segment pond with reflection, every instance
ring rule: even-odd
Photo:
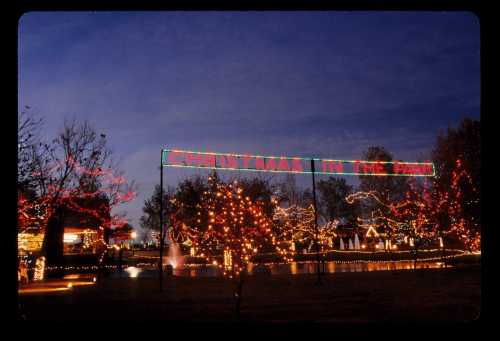
[[[414,261],[370,262],[363,262],[341,263],[331,261],[320,264],[320,270],[325,273],[350,272],[382,271],[397,270],[409,270],[414,268]],[[279,263],[265,264],[271,275],[301,274],[312,274],[316,273],[317,265],[315,262],[294,262],[290,263]],[[173,269],[173,275],[177,276],[198,277],[212,277],[221,275],[222,270],[216,266],[210,265],[193,265],[186,264],[180,268]],[[123,271],[113,273],[112,276],[135,278],[154,277],[158,276],[157,268],[153,264],[147,265],[125,267]],[[443,267],[443,263],[439,262],[425,261],[427,262],[417,262],[416,267],[420,269],[423,268],[439,268]],[[249,276],[261,273],[262,265],[249,264],[247,268]]]

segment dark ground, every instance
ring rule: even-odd
[[[316,275],[248,276],[243,290],[243,299],[241,309],[241,320],[253,322],[280,322],[313,321],[343,323],[388,322],[459,322],[472,321],[480,316],[481,272],[479,267],[365,272],[355,273],[338,273],[324,276],[322,285],[316,285]],[[159,294],[158,279],[144,278],[103,278],[94,286],[75,287],[71,291],[48,294],[24,294],[19,296],[22,312],[26,319],[160,319],[172,321],[230,321],[234,319],[234,302],[232,296],[232,283],[221,278],[200,277],[196,278],[182,277],[167,277],[164,282],[164,292]]]

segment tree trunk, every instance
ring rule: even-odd
[[[416,267],[418,259],[418,248],[416,242],[413,243],[415,243],[414,250],[414,270],[416,270]]]
[[[119,261],[118,268],[119,272],[122,272],[122,268],[123,256],[123,247],[121,247],[119,251]]]
[[[240,310],[242,294],[242,291],[244,279],[244,274],[246,270],[243,270],[240,274],[236,287],[234,294],[235,300],[235,316],[236,320],[240,320]]]
[[[103,239],[106,244],[109,244],[109,240],[111,231],[110,228],[106,228],[105,230],[104,228],[103,235]]]
[[[47,224],[46,231],[44,237],[42,248],[42,252],[46,258],[46,264],[50,266],[57,265],[62,265],[63,261],[63,240],[64,230],[63,217],[63,213],[61,208],[57,208],[53,214],[49,218]]]
[[[443,267],[446,268],[446,260],[445,256],[444,237],[444,235],[441,240],[442,240],[443,245],[442,250],[442,259]]]

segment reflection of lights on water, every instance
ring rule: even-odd
[[[372,262],[368,261],[354,262],[343,262],[327,261],[319,267],[326,273],[375,271],[408,270],[413,269],[415,265],[413,260],[407,260],[403,261],[378,261]],[[217,265],[210,264],[183,264],[181,260],[177,265],[172,274],[176,276],[184,276],[193,277],[218,276],[224,268],[223,262],[217,262]],[[265,263],[272,275],[281,274],[315,274],[317,270],[317,266],[316,262],[302,262],[283,263]],[[417,268],[441,268],[443,263],[437,260],[431,261],[419,261],[416,265]],[[129,267],[125,269],[131,278],[138,277],[139,272],[143,271],[139,263],[138,267]],[[247,267],[248,274],[255,274],[255,264],[248,262]],[[75,287],[76,282],[72,281]],[[166,262],[169,263],[167,257]],[[88,280],[92,280],[91,276]],[[151,267],[151,264],[146,265]]]
[[[80,278],[80,275],[78,274],[69,274],[71,275],[66,275],[62,278],[67,279],[75,279]]]
[[[71,289],[68,287],[57,287],[55,288],[23,288],[19,289],[19,293],[21,294],[38,293],[57,292],[60,291],[66,291]]]
[[[21,287],[18,292],[21,294],[39,293],[43,293],[63,291],[70,291],[79,286],[87,286],[96,284],[96,277],[93,277],[94,281],[85,281],[79,280],[78,275],[67,275],[65,279],[59,280],[52,280],[34,283],[25,287]],[[76,280],[66,282],[67,277],[71,277]]]
[[[125,269],[125,270],[129,275],[130,278],[137,278],[139,273],[142,271],[141,269],[136,267],[131,266],[126,268]]]

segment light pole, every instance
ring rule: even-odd
[[[159,271],[159,278],[160,292],[162,292],[163,288],[162,282],[163,280],[163,150],[161,151],[160,174],[160,248]]]
[[[315,233],[315,241],[316,251],[317,273],[317,283],[319,284],[321,283],[320,262],[320,252],[319,247],[318,238],[317,213],[316,197],[315,180],[315,168],[314,159],[310,159],[311,165],[312,182],[313,198],[314,215]]]

